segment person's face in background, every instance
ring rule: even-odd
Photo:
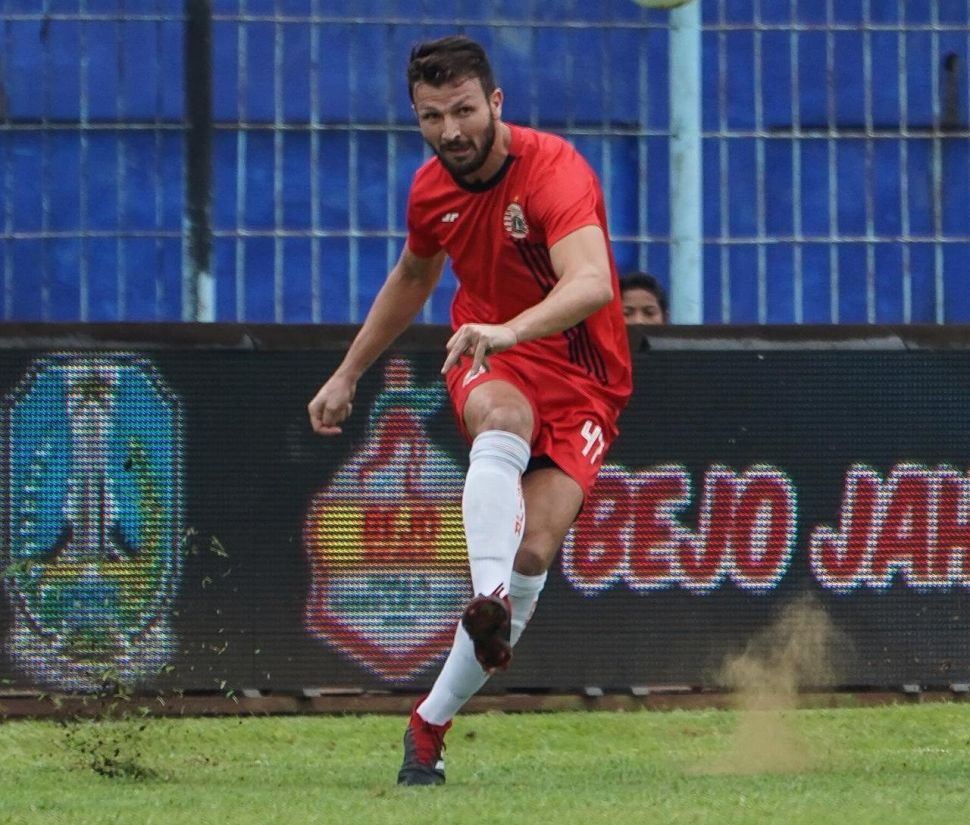
[[[621,297],[625,322],[629,325],[641,324],[648,325],[661,325],[667,323],[656,296],[651,291],[641,288],[631,288],[623,291]]]

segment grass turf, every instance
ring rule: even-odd
[[[0,725],[0,823],[110,823],[176,825],[296,823],[386,824],[499,822],[580,825],[640,823],[894,823],[963,821],[970,807],[970,706],[956,703],[774,712],[705,711],[460,715],[448,737],[448,785],[436,788],[399,788],[394,783],[400,759],[403,716],[150,719],[62,724],[47,720],[10,722]]]

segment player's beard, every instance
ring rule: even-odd
[[[460,140],[449,144],[441,143],[438,148],[432,147],[441,162],[453,177],[460,178],[473,174],[483,166],[488,158],[494,143],[496,135],[496,118],[490,113],[489,122],[479,146],[472,156],[463,162],[456,163],[449,159],[447,152],[447,148],[463,148],[476,145],[470,141]]]

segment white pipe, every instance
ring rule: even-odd
[[[671,318],[672,323],[698,324],[703,322],[702,166],[701,113],[701,2],[697,0],[671,10],[670,15],[669,82],[671,133],[670,166],[671,248],[670,252]]]

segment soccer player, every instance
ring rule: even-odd
[[[448,255],[459,284],[452,306],[452,327],[442,367],[458,425],[472,445],[461,505],[474,595],[463,612],[449,655],[429,694],[414,707],[404,739],[404,760],[397,782],[408,785],[444,783],[443,738],[457,712],[484,684],[492,672],[509,666],[513,648],[532,614],[549,568],[592,486],[604,455],[617,433],[616,420],[631,391],[630,355],[600,186],[591,168],[570,144],[556,136],[506,123],[501,119],[503,99],[482,46],[463,36],[451,36],[418,45],[411,54],[406,76],[420,131],[435,155],[415,173],[407,211],[408,241],[339,367],[307,406],[312,428],[322,435],[337,434],[349,414],[358,379],[418,314],[435,287]]]
[[[626,275],[620,279],[621,299],[625,322],[630,325],[642,324],[647,325],[662,325],[667,323],[669,319],[668,301],[663,287],[655,277],[647,273],[634,272]]]

